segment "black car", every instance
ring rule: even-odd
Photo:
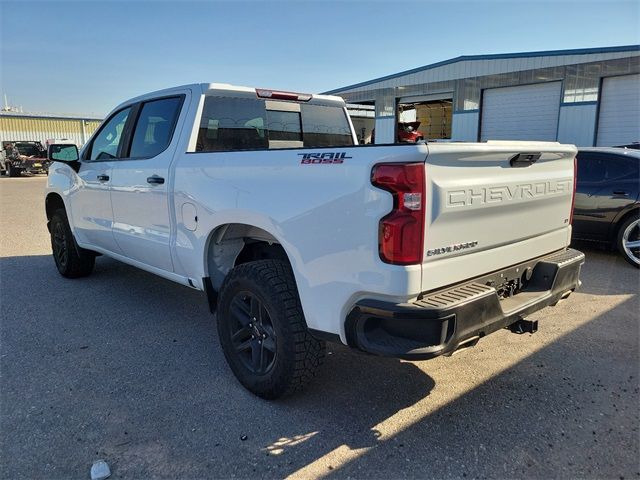
[[[627,261],[640,269],[640,204],[639,200],[640,188],[640,151],[633,149],[609,148],[584,148],[579,150],[577,158],[577,186],[575,199],[573,223],[573,239],[592,241],[610,245],[618,249]]]
[[[628,144],[616,146],[616,147],[621,148],[640,149],[640,142],[633,142]]]

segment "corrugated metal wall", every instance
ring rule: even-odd
[[[557,140],[562,143],[571,144],[578,146],[590,146],[594,145],[595,133],[595,129],[597,121],[597,115],[598,107],[596,103],[588,103],[586,104],[577,104],[561,106],[559,115],[558,132]]]
[[[100,120],[90,119],[62,118],[10,115],[0,115],[0,141],[13,141],[24,140],[39,141],[43,142],[47,139],[59,139],[66,138],[81,146],[87,141],[93,132],[97,129],[101,122]]]
[[[367,92],[389,88],[395,88],[403,86],[423,84],[506,73],[588,63],[619,59],[627,59],[631,56],[639,56],[636,50],[616,52],[560,55],[551,56],[543,54],[524,58],[516,54],[513,58],[467,60],[463,60],[439,66],[426,66],[404,74],[400,73],[377,81],[366,82],[362,85],[332,90],[331,95],[340,95],[349,99],[354,98],[348,94]]]
[[[348,104],[355,105],[359,102],[374,103],[377,120],[396,116],[396,105],[404,99],[425,96],[447,95],[453,97],[452,140],[477,141],[480,125],[478,112],[481,108],[482,92],[488,89],[546,83],[552,81],[562,81],[562,94],[558,108],[574,105],[597,105],[600,99],[600,84],[607,78],[640,73],[640,54],[636,48],[627,51],[610,54],[561,55],[548,60],[541,57],[462,61],[432,68],[428,67],[421,71],[334,91],[330,93],[342,96]],[[560,138],[580,146],[593,146],[589,133],[595,126],[591,109],[586,109],[587,117],[572,114],[568,109],[554,124]],[[577,62],[562,66],[561,62]],[[471,69],[471,61],[478,64]],[[376,123],[376,142],[378,128]]]

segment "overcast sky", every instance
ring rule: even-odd
[[[39,2],[24,0],[17,2],[0,0],[0,86],[12,105],[23,106],[24,111],[104,115],[119,102],[136,95],[171,86],[201,82],[216,82],[308,92],[319,92],[459,56],[468,55],[640,44],[640,1],[594,1],[446,1],[340,1],[185,2],[181,1],[111,1]]]

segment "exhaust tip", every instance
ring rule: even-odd
[[[538,321],[536,320],[530,321],[532,320],[526,320],[522,318],[512,324],[508,328],[512,333],[521,334],[528,333],[532,334],[538,331]]]

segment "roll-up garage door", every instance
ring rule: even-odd
[[[488,89],[483,91],[481,127],[481,140],[528,140],[555,141],[557,137],[557,131],[561,94],[561,82],[550,82],[540,84]]]
[[[604,78],[602,85],[597,135],[597,146],[614,146],[640,141],[640,74]]]

